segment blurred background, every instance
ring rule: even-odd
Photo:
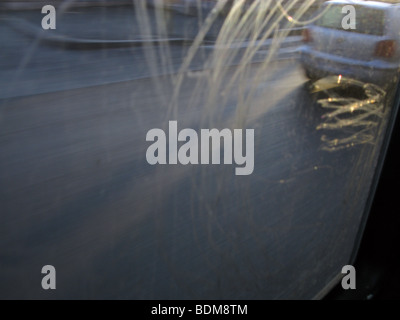
[[[133,0],[51,1],[56,10],[56,29],[43,30],[41,8],[47,1],[0,1],[0,299],[319,299],[340,280],[341,268],[352,260],[374,180],[393,100],[393,91],[357,82],[346,88],[337,87],[337,77],[313,84],[305,75],[299,59],[299,48],[304,45],[304,29],[320,12],[321,1]],[[234,165],[149,165],[146,160],[146,133],[153,128],[167,129],[169,120],[178,120],[178,128],[255,129],[255,170],[251,176],[235,176]],[[326,103],[328,98],[344,98],[343,105],[368,101],[374,105],[367,115],[344,114],[344,122],[332,114],[338,107]],[[41,267],[52,264],[57,270],[57,290],[41,289]]]

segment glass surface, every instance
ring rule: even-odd
[[[0,52],[0,298],[149,299],[310,299],[317,296],[349,263],[365,213],[389,119],[392,113],[393,93],[398,75],[397,69],[380,84],[374,84],[375,72],[367,81],[358,79],[360,75],[369,76],[371,69],[358,69],[350,76],[353,66],[345,65],[331,73],[309,80],[301,59],[302,29],[318,19],[320,1],[65,1],[56,7],[56,29],[42,29],[42,1],[1,1]],[[356,8],[362,17],[357,32],[381,33],[384,14],[377,10]],[[41,283],[45,264],[56,267],[56,290],[43,290]],[[339,11],[335,6],[319,21],[325,25],[337,27]],[[330,62],[312,59],[313,73],[328,66]],[[148,132],[159,133],[160,148],[154,153],[148,150],[156,142]],[[205,145],[201,130],[217,129]],[[162,163],[164,154],[166,163],[151,164],[154,157]],[[239,175],[237,169],[247,167],[245,174]],[[363,21],[374,15],[371,26]],[[242,149],[231,149],[242,141]],[[217,139],[223,130],[225,138]]]
[[[381,9],[361,7],[361,6],[354,5],[355,10],[356,14],[356,25],[355,29],[346,29],[346,31],[350,31],[363,34],[378,35],[383,35],[385,30],[385,12]],[[316,25],[323,27],[336,29],[343,30],[342,25],[342,19],[346,16],[342,12],[343,5],[331,5],[321,17],[321,18],[316,21]],[[345,13],[349,13],[346,10]]]

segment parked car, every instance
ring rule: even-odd
[[[301,63],[304,68],[306,76],[311,79],[318,79],[328,75],[335,75],[352,78],[366,82],[370,82],[380,85],[386,85],[396,81],[400,67],[400,4],[395,4],[372,1],[359,1],[335,0],[328,1],[321,6],[320,17],[307,27],[303,32],[304,45],[299,49]],[[355,28],[346,29],[348,25],[343,26],[343,21],[348,22],[348,10],[343,8],[348,5],[354,6],[355,16]]]

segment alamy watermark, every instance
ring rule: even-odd
[[[43,6],[41,11],[42,13],[47,15],[43,17],[41,23],[43,29],[45,30],[52,29],[56,29],[56,9],[51,5],[47,5]]]
[[[356,29],[356,10],[354,6],[350,5],[346,5],[342,7],[342,13],[345,14],[346,14],[342,19],[342,20],[341,24],[343,29],[347,30],[352,29]]]
[[[152,165],[159,164],[175,164],[179,163],[184,165],[191,164],[210,164],[210,150],[211,152],[211,164],[221,164],[221,140],[223,140],[223,164],[230,164],[234,163],[242,167],[235,167],[235,175],[250,175],[254,169],[254,129],[245,129],[245,154],[243,154],[243,129],[237,129],[231,130],[226,128],[221,130],[215,129],[200,129],[200,137],[194,129],[187,128],[183,129],[178,132],[177,121],[169,121],[168,135],[161,129],[156,128],[148,131],[146,137],[146,141],[155,141],[148,148],[146,154],[146,159],[148,163]],[[178,148],[178,142],[185,142]]]
[[[45,265],[44,267],[43,265],[41,272],[42,274],[46,274],[42,279],[41,284],[43,289],[45,290],[52,289],[52,290],[56,289],[56,270],[54,266],[50,265]]]
[[[342,271],[341,273],[346,275],[342,278],[341,286],[342,284],[342,288],[346,290],[351,289],[356,289],[356,271],[353,265],[346,265],[344,267],[343,265]]]

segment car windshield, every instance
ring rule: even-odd
[[[356,16],[356,26],[354,30],[350,28],[345,31],[350,31],[363,34],[376,35],[383,35],[384,31],[385,14],[384,10],[361,6],[354,5]],[[344,5],[331,5],[323,6],[322,10],[326,10],[326,11],[321,18],[317,20],[315,24],[322,27],[331,28],[340,30],[344,30],[342,27],[342,20],[346,15],[347,11],[342,12]],[[328,9],[327,6],[331,6]]]
[[[322,0],[259,1],[255,0],[82,0],[51,1],[32,0],[28,1],[0,1],[0,234],[0,299],[309,299],[321,296],[330,285],[342,277],[341,269],[352,261],[363,227],[392,117],[398,65],[384,60],[373,66],[369,57],[376,52],[385,57],[396,54],[393,42],[384,42],[376,49],[355,32],[334,47],[342,55],[336,64],[327,39],[323,42],[313,28],[305,29],[317,19]],[[357,11],[357,32],[381,34],[384,26],[384,12],[358,6]],[[341,8],[334,6],[319,20],[318,24],[339,29]],[[356,48],[357,66],[345,64],[346,45]]]

